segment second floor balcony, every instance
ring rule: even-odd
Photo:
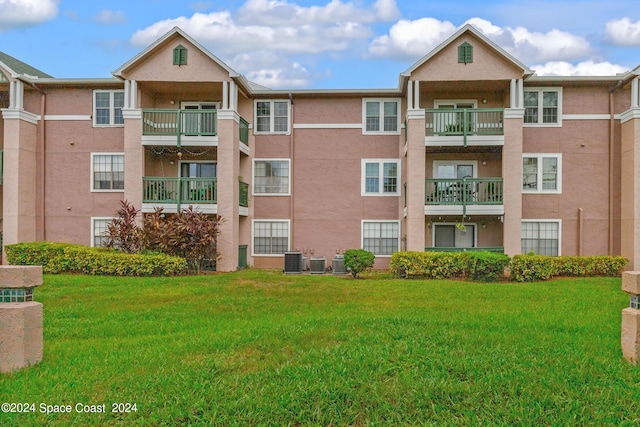
[[[503,190],[503,178],[491,178],[425,179],[425,214],[431,215],[438,214],[457,214],[461,215],[482,214],[500,215],[504,214]]]
[[[217,178],[152,177],[143,177],[143,212],[151,212],[157,207],[163,207],[165,212],[172,213],[176,212],[191,205],[206,213],[217,213],[218,193]],[[249,191],[249,184],[242,182],[238,182],[240,215],[247,215]]]
[[[218,146],[218,110],[214,109],[144,109],[142,113],[142,140],[145,145],[196,146]],[[247,121],[240,117],[239,130],[239,140],[247,149],[249,137],[249,125]]]
[[[425,109],[426,134],[425,143],[430,146],[459,146],[504,145],[504,108],[478,109],[442,109]]]

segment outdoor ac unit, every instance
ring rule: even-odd
[[[310,260],[310,272],[313,274],[322,274],[325,272],[326,264],[326,259],[323,257],[311,257]]]
[[[304,267],[304,261],[303,257],[302,252],[285,252],[284,257],[284,268],[283,272],[286,274],[299,274],[303,271]]]
[[[332,261],[332,264],[333,274],[346,274],[347,272],[346,268],[344,265],[344,259],[342,255],[336,255]]]

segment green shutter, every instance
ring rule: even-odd
[[[187,49],[181,45],[178,45],[173,51],[173,64],[176,65],[186,65],[187,63]]]
[[[458,62],[461,63],[472,63],[473,61],[473,46],[466,42],[464,43],[458,47]]]

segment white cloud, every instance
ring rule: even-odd
[[[607,62],[596,62],[592,60],[587,60],[577,64],[573,64],[563,61],[556,61],[548,62],[542,65],[537,65],[530,68],[535,70],[537,75],[544,76],[610,76],[626,72],[629,68]]]
[[[370,45],[369,52],[372,56],[399,59],[416,59],[426,54],[453,33],[457,29],[454,25],[447,21],[442,21],[432,18],[422,18],[415,21],[401,20],[392,26],[388,34],[375,38]]]
[[[390,21],[401,16],[395,0],[377,0],[371,9],[358,8],[354,3],[348,2],[344,3],[339,0],[331,0],[327,5],[305,7],[283,0],[249,0],[238,10],[238,22],[272,26],[292,26],[321,25],[332,24],[337,22],[350,23],[370,23],[382,21]]]
[[[555,29],[545,33],[532,32],[522,27],[501,27],[494,25],[489,21],[479,18],[473,18],[465,22],[473,25],[508,52],[524,62],[566,60],[574,60],[582,58],[590,54],[592,50],[588,42],[585,38]],[[428,52],[454,33],[458,28],[448,21],[442,21],[432,18],[422,18],[414,21],[402,20],[393,25],[388,34],[374,39],[369,48],[370,54],[377,57],[387,57],[406,60],[415,60]]]
[[[36,25],[56,17],[58,13],[57,1],[51,0],[0,0],[0,31],[9,29]]]
[[[605,39],[612,44],[622,46],[640,46],[640,21],[633,22],[628,18],[621,18],[623,19],[609,21],[606,25],[606,34]]]
[[[126,16],[123,11],[103,10],[98,13],[98,14],[94,19],[101,24],[106,25],[122,24],[127,22]]]
[[[262,51],[239,54],[230,60],[236,69],[242,72],[251,81],[270,88],[297,87],[304,87],[309,85],[311,80],[311,74],[304,66],[297,62],[281,57],[275,53]]]
[[[348,50],[350,46],[350,41],[364,39],[369,36],[371,32],[368,28],[356,23],[335,23],[324,26],[315,26],[309,25],[297,27],[291,26],[267,26],[249,25],[243,26],[236,23],[229,12],[219,12],[206,14],[196,13],[190,18],[182,17],[158,22],[142,30],[137,31],[131,38],[132,44],[140,46],[147,46],[176,25],[205,46],[209,46],[219,55],[228,56],[251,50],[265,49],[282,53],[316,53]]]

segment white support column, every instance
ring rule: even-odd
[[[415,81],[414,88],[414,109],[420,109],[420,93],[419,89],[420,83],[419,81]]]
[[[138,98],[137,81],[135,80],[131,80],[130,83],[130,89],[131,95],[130,104],[130,108],[134,109],[138,108]]]
[[[16,82],[15,80],[15,99],[14,108],[19,110],[23,110],[24,106],[23,104],[24,98],[24,83],[21,81],[17,80]]]
[[[9,109],[15,109],[16,107],[16,93],[17,91],[16,86],[16,82],[11,80],[10,84],[9,103]]]
[[[222,109],[225,110],[229,109],[229,82],[223,80],[222,85]]]
[[[632,80],[632,87],[631,92],[632,96],[631,103],[631,108],[637,108],[640,106],[639,83],[638,79],[637,77]]]
[[[517,91],[517,101],[516,99],[517,108],[524,108],[524,94],[523,79],[519,79],[516,81]]]
[[[230,107],[233,111],[237,111],[237,110],[238,88],[235,82],[231,80],[229,90],[230,94],[230,98],[229,103],[230,103]]]
[[[129,80],[125,80],[124,83],[124,103],[123,108],[125,109],[129,109],[130,107],[131,93],[131,85]]]
[[[407,107],[409,110],[413,109],[413,81],[409,80],[407,84]]]
[[[516,101],[517,100],[516,93],[516,79],[512,79],[510,83],[510,108],[517,108]]]

